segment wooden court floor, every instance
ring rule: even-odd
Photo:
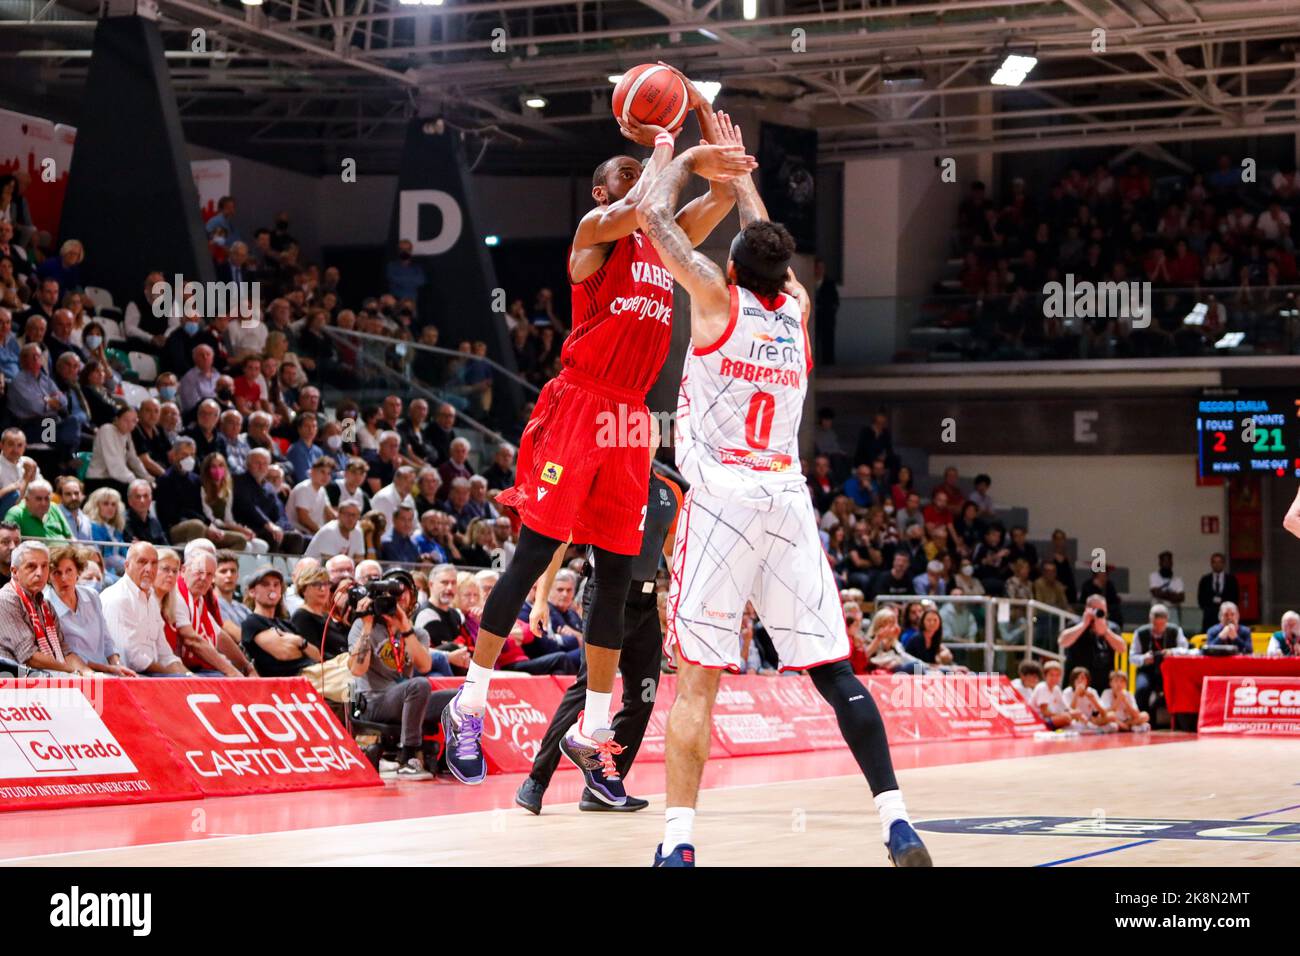
[[[1295,866],[1300,858],[1300,823],[1300,744],[1283,740],[1187,738],[1158,745],[1071,750],[1049,743],[1034,747],[1034,754],[918,767],[900,759],[899,779],[913,819],[923,831],[929,821],[975,821],[976,832],[923,832],[937,866]],[[560,774],[542,817],[532,817],[509,802],[518,776],[475,791],[447,782],[400,784],[411,805],[388,809],[401,817],[324,825],[283,822],[157,841],[154,830],[142,831],[122,845],[44,852],[0,839],[0,862],[12,865],[587,865],[646,866],[661,835],[663,795],[643,789],[652,807],[635,814],[582,814],[573,804],[577,774]],[[702,793],[695,831],[700,866],[885,866],[877,818],[864,782],[845,760],[808,764],[815,776],[799,779],[799,755],[791,755],[766,772],[756,764],[748,777],[712,775],[715,785]],[[429,793],[486,798],[492,809],[424,815]],[[1243,822],[1182,829],[1191,839],[1161,838],[1182,820]],[[189,819],[192,808],[155,806],[153,819]],[[250,809],[281,798],[249,797],[210,802]],[[94,827],[110,809],[78,811],[74,825]],[[641,771],[641,787],[662,786],[661,769]],[[1045,818],[1061,818],[1050,836],[1032,832]],[[6,814],[0,822],[8,828],[26,814]],[[1294,825],[1277,833],[1274,823]]]

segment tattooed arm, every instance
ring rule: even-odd
[[[754,222],[770,218],[751,175],[745,175],[735,179],[730,185],[735,197],[740,216],[741,229]],[[720,111],[714,116],[718,131],[718,142],[723,145],[743,146],[742,132],[739,126],[733,125],[728,114]]]
[[[688,150],[671,163],[652,185],[637,209],[637,216],[641,229],[649,236],[668,269],[691,296],[691,337],[696,348],[710,346],[724,334],[730,315],[730,293],[725,276],[715,263],[695,250],[673,213],[682,188],[693,171],[713,180],[727,180],[743,174],[754,165],[754,161],[733,147],[719,146],[702,146]]]

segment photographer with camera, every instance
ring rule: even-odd
[[[1101,593],[1094,593],[1086,598],[1084,615],[1080,622],[1063,630],[1058,637],[1058,643],[1065,655],[1064,668],[1071,673],[1075,667],[1087,668],[1093,686],[1108,686],[1110,671],[1114,669],[1114,655],[1126,653],[1127,647],[1115,623],[1108,619],[1106,597]]]
[[[354,677],[366,720],[402,723],[398,777],[431,780],[432,774],[424,766],[423,747],[426,723],[431,730],[436,727],[446,697],[437,700],[437,709],[431,704],[432,688],[425,676],[436,667],[425,630],[413,627],[409,614],[415,603],[416,588],[412,576],[404,570],[394,570],[380,580],[350,588],[347,594],[357,617],[349,634],[349,670]]]

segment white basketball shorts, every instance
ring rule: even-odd
[[[741,621],[747,602],[752,601],[759,619],[776,647],[783,670],[798,670],[847,658],[851,652],[838,590],[819,537],[815,512],[806,490],[800,486],[775,497],[769,511],[706,495],[695,487],[686,496],[676,532],[671,585],[668,600],[665,651],[707,668],[741,669]]]

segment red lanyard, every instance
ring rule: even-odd
[[[18,583],[14,581],[13,586],[23,604],[34,629],[37,647],[39,651],[53,657],[58,662],[64,662],[64,654],[57,636],[57,621],[48,601],[43,599],[38,613],[32,601]]]

